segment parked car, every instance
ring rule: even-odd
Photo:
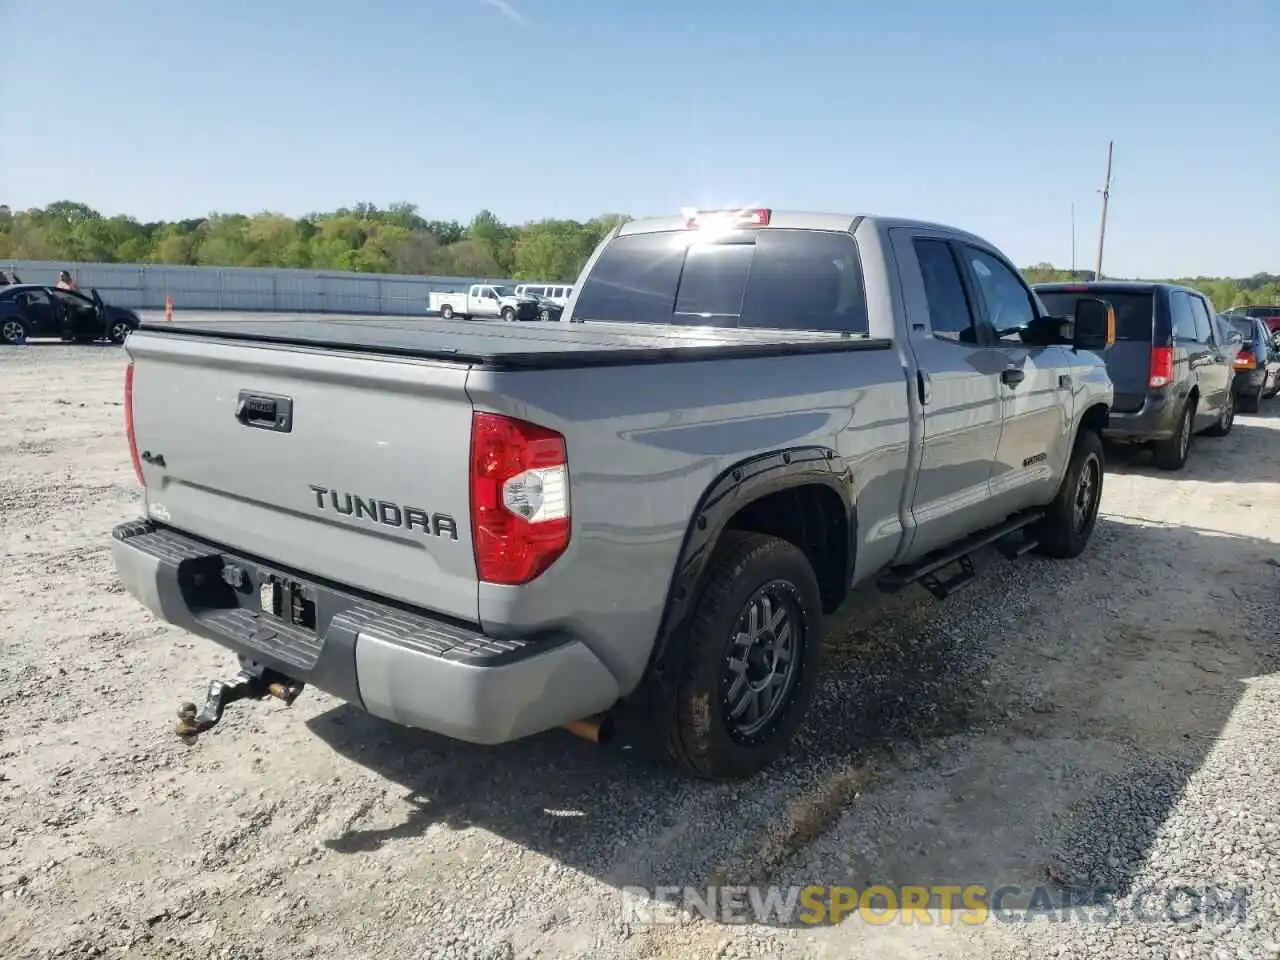
[[[430,293],[428,299],[428,309],[439,313],[445,320],[457,316],[464,319],[475,318],[500,318],[506,321],[537,319],[538,301],[531,297],[517,295],[511,287],[489,284],[474,284],[466,292]]]
[[[307,682],[396,723],[478,743],[504,743],[562,725],[597,740],[621,717],[693,774],[716,779],[751,775],[785,751],[811,700],[822,655],[823,618],[864,580],[892,592],[918,582],[940,599],[976,578],[970,554],[984,545],[1069,559],[1087,549],[1105,480],[1102,440],[1114,392],[1102,358],[1114,321],[1102,300],[1076,297],[1070,318],[1050,316],[1008,258],[987,240],[954,228],[909,220],[754,210],[631,221],[610,231],[589,259],[565,323],[534,338],[513,338],[496,326],[388,319],[373,325],[296,318],[270,323],[228,319],[148,324],[129,338],[124,390],[129,451],[144,494],[144,518],[115,528],[112,555],[123,585],[158,617],[237,652],[242,670],[179,711],[178,734],[190,738],[216,724],[229,700],[270,694],[291,702]]]
[[[1280,347],[1277,342],[1280,334],[1272,335],[1262,318],[1237,315],[1224,314],[1224,318],[1242,337],[1241,349],[1234,359],[1234,384],[1239,408],[1247,412],[1258,412],[1263,399],[1274,397],[1280,390]]]
[[[1280,333],[1280,306],[1272,305],[1248,305],[1232,308],[1226,312],[1231,316],[1245,316],[1263,320],[1271,334]]]
[[[1213,305],[1195,289],[1172,284],[1113,281],[1098,281],[1083,283],[1044,283],[1034,287],[1049,311],[1068,314],[1081,298],[1102,298],[1114,307],[1116,319],[1116,346],[1107,353],[1106,366],[1115,387],[1115,401],[1104,437],[1113,441],[1151,446],[1158,468],[1179,471],[1186,462],[1194,434],[1227,435],[1234,424],[1235,402],[1231,346],[1221,342],[1221,333],[1215,330]]]
[[[564,305],[548,299],[540,299],[538,306],[538,319],[545,321],[561,321],[564,310]]]
[[[132,310],[105,304],[95,288],[87,295],[77,291],[31,284],[0,286],[0,343],[21,344],[30,338],[57,337],[65,341],[86,342],[105,339],[120,345],[141,324],[138,315]]]

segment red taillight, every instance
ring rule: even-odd
[[[1149,377],[1149,387],[1156,388],[1166,386],[1172,382],[1173,376],[1173,348],[1165,346],[1152,347],[1150,356]]]
[[[735,227],[768,226],[771,219],[771,210],[764,208],[737,210],[696,210],[686,216],[686,228],[691,229],[707,227],[714,228],[718,227],[731,228]]]
[[[470,481],[473,543],[478,577],[483,582],[512,585],[527,583],[543,573],[567,548],[570,537],[570,521],[567,453],[563,436],[549,429],[510,417],[476,412],[472,422]]]
[[[136,439],[134,422],[133,401],[134,365],[131,360],[126,367],[124,399],[126,433],[132,462],[138,482],[142,487],[146,485],[142,470]]]
[[[1235,369],[1240,370],[1248,370],[1256,368],[1256,359],[1254,355],[1251,351],[1242,349],[1238,354],[1234,362]]]

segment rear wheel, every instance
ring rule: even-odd
[[[0,342],[11,345],[20,345],[26,342],[28,335],[28,330],[24,321],[15,317],[9,317],[0,321]]]
[[[1193,400],[1187,403],[1183,409],[1178,426],[1173,437],[1156,443],[1154,453],[1155,465],[1164,470],[1180,470],[1185,465],[1192,440],[1195,405]]]
[[[446,303],[441,309],[440,313],[442,318],[448,320],[452,319],[454,314],[453,308]]]
[[[1221,437],[1229,434],[1234,424],[1234,418],[1236,410],[1236,403],[1235,390],[1231,389],[1227,393],[1223,408],[1217,422],[1205,432],[1209,435]]]
[[[807,557],[790,542],[758,533],[729,531],[724,534],[711,561],[705,583],[685,633],[673,641],[678,662],[668,693],[658,695],[653,707],[667,757],[701,778],[734,779],[752,776],[783,755],[807,710],[820,661],[822,637],[821,601],[817,579]]]
[[[1044,518],[1029,528],[1028,534],[1038,542],[1037,550],[1045,555],[1065,559],[1074,558],[1083,552],[1095,528],[1101,500],[1105,470],[1105,458],[1103,444],[1098,434],[1091,430],[1083,430],[1077,438],[1065,476],[1055,499],[1048,507]]]
[[[130,333],[132,328],[127,321],[117,320],[111,326],[109,336],[112,343],[118,345],[122,345]]]

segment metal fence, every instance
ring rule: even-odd
[[[516,284],[515,280],[499,278],[419,276],[269,268],[226,268],[138,264],[68,263],[17,260],[0,263],[0,267],[26,283],[54,284],[61,269],[69,270],[83,292],[95,287],[106,303],[138,309],[164,309],[166,297],[171,297],[176,312],[182,309],[399,315],[422,315],[427,313],[429,292],[461,290],[474,283]]]

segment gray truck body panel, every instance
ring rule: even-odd
[[[745,484],[736,500],[734,470],[769,461],[773,476],[827,484],[848,504],[854,537],[849,585],[1054,498],[1085,412],[1110,405],[1113,390],[1100,357],[1061,346],[1027,347],[1014,342],[964,343],[935,336],[915,241],[952,240],[1000,257],[995,248],[970,234],[937,225],[870,217],[774,214],[773,225],[854,233],[870,328],[866,335],[604,323],[453,324],[442,321],[220,320],[139,330],[125,345],[134,361],[135,428],[147,483],[147,521],[112,546],[123,583],[156,615],[322,687],[390,720],[477,742],[513,740],[604,709],[639,687],[667,617],[672,587],[713,488],[726,514],[752,498]],[[469,437],[473,410],[517,417],[563,433],[568,453],[572,531],[568,549],[539,578],[518,587],[478,581],[469,516]],[[322,585],[338,613],[316,643],[345,652],[318,676],[274,655],[272,645],[194,610],[176,555],[269,570],[277,566]],[[242,390],[289,396],[295,417],[289,433],[247,429],[232,414]],[[449,519],[443,534],[378,521],[378,502]],[[578,280],[564,318],[569,319],[595,261],[617,233],[680,228],[683,220],[628,223],[603,241]],[[458,659],[449,652],[487,647],[506,652]],[[1014,389],[1000,379],[1010,366],[1025,376]],[[348,494],[374,505],[343,512]]]

